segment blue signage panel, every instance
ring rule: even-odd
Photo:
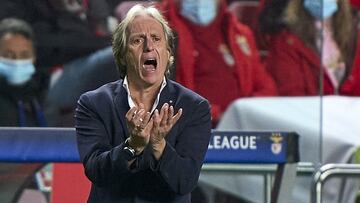
[[[265,132],[231,131],[212,131],[212,134],[205,160],[206,163],[274,163],[299,162],[298,143],[298,134],[291,132]],[[75,129],[71,128],[0,128],[0,161],[11,162],[79,162],[79,155],[77,150]]]
[[[293,132],[268,132],[228,131],[213,131],[212,134],[205,159],[205,163],[271,163],[276,164],[280,163],[295,162],[299,161],[298,146],[298,135]]]
[[[0,133],[0,161],[7,162],[79,162],[80,158],[77,149],[75,131],[74,129],[48,128],[1,128]]]

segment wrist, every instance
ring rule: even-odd
[[[137,156],[141,154],[144,149],[144,147],[143,146],[139,147],[135,144],[134,140],[130,137],[126,139],[125,142],[125,146],[126,146],[132,149],[133,151],[134,149],[134,153],[136,157]]]
[[[154,155],[157,160],[159,160],[162,155],[166,145],[166,143],[165,139],[162,139],[162,140],[156,143],[153,143],[152,146],[152,150]]]

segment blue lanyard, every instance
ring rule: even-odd
[[[19,126],[21,127],[25,127],[26,125],[26,119],[24,107],[23,101],[19,100],[18,103],[18,116]]]
[[[35,98],[32,102],[32,105],[36,114],[36,117],[39,127],[47,127],[47,124],[44,113],[39,103]],[[26,127],[27,125],[25,111],[24,102],[20,100],[18,102],[18,114],[19,126],[22,127]]]

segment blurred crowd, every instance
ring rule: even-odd
[[[114,62],[111,47],[111,34],[131,6],[137,3],[154,5],[162,11],[177,35],[173,49],[175,56],[170,77],[181,84],[201,94],[210,101],[212,108],[212,119],[214,128],[229,104],[238,98],[272,96],[300,96],[333,95],[360,96],[360,63],[359,18],[360,0],[194,0],[124,1],[120,0],[2,0],[0,11],[0,126],[40,126],[73,127],[73,113],[78,97],[83,93],[121,77]]]
[[[214,128],[228,105],[237,98],[260,96],[303,96],[336,94],[341,95],[358,96],[360,92],[359,54],[357,53],[358,37],[359,5],[358,0],[269,0],[251,1],[240,0],[234,1],[220,0],[198,1],[182,0],[144,1],[96,0],[42,0],[36,1],[16,0],[4,0],[0,9],[0,20],[11,18],[21,19],[31,27],[33,33],[30,41],[33,48],[32,55],[24,58],[10,57],[4,49],[0,56],[5,64],[16,64],[24,59],[32,59],[35,70],[26,81],[19,84],[12,84],[9,80],[9,73],[4,70],[0,72],[2,100],[0,126],[73,126],[73,110],[80,94],[120,77],[110,48],[112,32],[131,6],[137,3],[153,4],[163,12],[176,34],[176,42],[173,47],[175,55],[175,62],[169,77],[204,96],[211,102],[213,124]],[[36,116],[41,114],[45,119],[42,125]],[[6,43],[2,42],[0,48],[3,50]],[[20,117],[24,117],[27,123],[20,121]]]

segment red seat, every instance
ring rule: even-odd
[[[84,173],[84,169],[82,164],[78,163],[56,163],[53,167],[53,178],[51,198],[51,203],[83,203],[87,202],[91,186],[91,182],[87,178]]]

